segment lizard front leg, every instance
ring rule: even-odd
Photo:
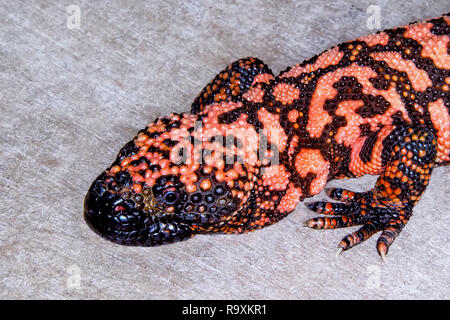
[[[333,217],[319,217],[311,219],[305,222],[305,226],[317,229],[331,229],[362,225],[361,229],[344,237],[339,244],[339,251],[347,250],[365,241],[377,232],[382,231],[377,243],[377,251],[384,260],[390,246],[411,217],[412,211],[426,188],[435,162],[437,151],[437,143],[435,135],[428,129],[413,125],[402,125],[394,128],[382,142],[381,160],[384,169],[372,190],[360,193],[338,188],[328,189],[326,194],[340,203],[318,202],[307,204],[309,208],[318,213],[328,215],[333,215]]]
[[[261,102],[257,99],[262,99],[263,91],[261,85],[274,78],[273,73],[269,67],[264,62],[257,58],[251,57],[247,57],[238,60],[232,63],[219,73],[216,76],[200,93],[193,102],[191,109],[191,114],[197,114],[203,111],[206,106],[224,101],[230,101],[237,102],[242,100],[242,98],[252,102]],[[261,92],[261,97],[257,94]]]

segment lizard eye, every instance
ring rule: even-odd
[[[163,199],[166,204],[171,205],[175,203],[176,203],[179,198],[179,193],[175,190],[167,190],[163,195]]]

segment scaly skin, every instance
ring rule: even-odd
[[[320,192],[330,179],[355,177],[367,174],[380,175],[373,189],[360,193],[339,189],[328,189],[327,194],[339,203],[319,202],[307,204],[309,208],[320,214],[333,215],[309,219],[304,225],[318,229],[337,228],[361,225],[361,229],[345,237],[339,244],[340,250],[346,250],[362,242],[377,232],[381,232],[377,245],[378,252],[384,258],[391,244],[407,222],[428,183],[433,167],[450,163],[450,138],[449,93],[450,79],[449,14],[439,18],[381,32],[339,45],[283,72],[277,78],[263,62],[255,58],[247,58],[236,61],[216,76],[203,90],[192,104],[191,113],[174,114],[154,120],[121,150],[115,162],[94,181],[85,199],[85,218],[91,228],[107,239],[120,244],[151,246],[187,239],[199,233],[241,233],[256,230],[275,223],[294,210],[299,202]]]

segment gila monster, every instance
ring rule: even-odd
[[[450,14],[437,18],[375,33],[334,47],[275,76],[269,67],[259,59],[251,57],[238,60],[221,71],[201,92],[193,102],[190,113],[174,113],[157,119],[140,132],[121,149],[114,163],[93,182],[85,198],[84,217],[89,226],[101,236],[118,244],[140,246],[154,246],[187,239],[197,234],[216,233],[237,234],[256,230],[275,223],[293,211],[299,202],[320,192],[330,179],[353,178],[366,174],[379,175],[374,188],[365,192],[354,192],[340,188],[326,188],[326,194],[337,202],[318,201],[305,205],[322,216],[306,220],[305,226],[317,229],[327,229],[361,226],[359,230],[344,237],[337,246],[339,251],[350,249],[381,231],[375,248],[384,260],[390,246],[409,220],[416,205],[427,187],[433,168],[450,164],[450,44]]]

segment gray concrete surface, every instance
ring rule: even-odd
[[[118,150],[151,120],[170,111],[187,111],[192,100],[207,82],[227,64],[239,58],[252,55],[261,58],[277,72],[339,43],[371,32],[367,25],[369,5],[379,5],[381,29],[440,15],[450,10],[449,2],[416,0],[402,1],[228,1],[55,1],[14,1],[0,0],[0,205],[0,298],[39,299],[254,299],[450,299],[449,168],[436,168],[429,187],[415,211],[415,215],[392,247],[386,264],[381,263],[375,249],[376,237],[335,259],[337,242],[351,230],[318,231],[302,228],[302,222],[313,215],[302,204],[287,218],[275,225],[251,234],[235,236],[198,236],[186,242],[154,248],[123,247],[106,242],[91,232],[82,219],[83,198],[92,180],[113,161]],[[375,176],[331,183],[357,190],[367,190],[374,184]],[[80,29],[74,29],[73,11],[66,12],[71,4],[80,7]]]

